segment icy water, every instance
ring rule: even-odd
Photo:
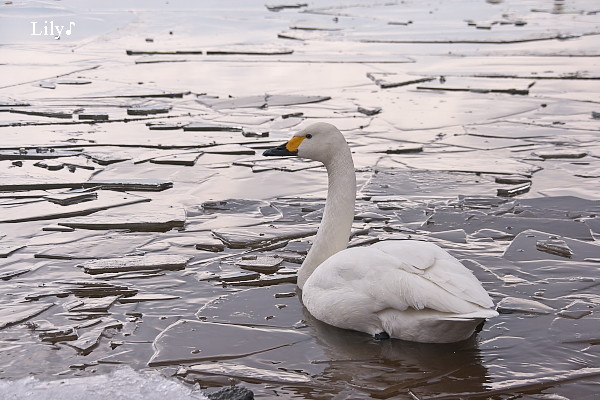
[[[232,2],[151,1],[127,9],[118,1],[3,1],[0,10],[0,391],[18,400],[39,392],[55,398],[90,398],[86,386],[107,396],[136,399],[143,393],[194,399],[231,384],[251,389],[257,398],[538,399],[599,399],[600,365],[600,52],[600,9],[596,1],[414,1]],[[437,242],[473,271],[494,299],[500,313],[469,341],[448,345],[425,345],[392,340],[378,342],[363,334],[333,328],[313,319],[301,305],[294,276],[318,227],[326,191],[326,171],[316,162],[261,157],[262,150],[281,143],[300,128],[316,121],[332,122],[344,133],[353,151],[359,187],[352,246],[409,238]]]

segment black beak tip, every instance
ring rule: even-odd
[[[286,143],[277,147],[272,148],[268,149],[263,152],[263,156],[293,156],[297,155],[297,152],[293,152],[289,151],[286,147]]]

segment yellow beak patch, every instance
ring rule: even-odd
[[[286,149],[291,152],[296,152],[301,143],[305,138],[304,136],[297,136],[292,138],[288,141],[286,145]]]

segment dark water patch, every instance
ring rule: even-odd
[[[435,232],[450,229],[463,229],[470,234],[481,229],[491,229],[516,235],[526,230],[531,229],[542,230],[556,234],[583,240],[594,240],[587,225],[582,222],[568,219],[533,217],[534,218],[520,217],[518,214],[492,215],[478,211],[472,211],[466,212],[449,208],[447,209],[436,209],[432,215],[428,218],[422,229]]]
[[[521,215],[534,216],[552,216],[556,218],[566,218],[573,219],[585,217],[594,217],[600,215],[600,201],[587,199],[574,196],[553,196],[549,197],[538,197],[530,199],[519,199],[515,206],[515,212]]]
[[[147,363],[151,366],[169,365],[202,361],[212,361],[234,359],[265,352],[279,347],[291,345],[309,338],[301,332],[274,328],[244,327],[244,326],[212,323],[189,320],[180,320],[167,328],[162,333],[158,335],[154,342],[155,353]],[[216,335],[221,338],[222,342],[216,343],[211,339]]]
[[[542,232],[531,229],[528,229],[521,232],[511,243],[504,253],[503,257],[515,261],[523,261],[545,259],[558,260],[567,258],[576,261],[583,261],[587,258],[594,258],[600,256],[600,246],[595,244],[557,235],[552,233]],[[553,248],[552,243],[558,243]]]
[[[248,326],[261,325],[284,328],[293,328],[296,323],[304,318],[302,312],[302,307],[295,295],[295,286],[288,283],[264,288],[253,288],[222,296],[202,306],[196,314],[197,318],[210,322],[216,322]],[[292,295],[285,297],[276,297],[279,293],[291,290]],[[254,304],[260,305],[254,308]]]

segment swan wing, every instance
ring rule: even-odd
[[[424,247],[420,243],[431,243],[411,241],[415,247],[406,242],[390,251],[390,246],[376,246],[353,248],[338,252],[320,265],[306,283],[318,290],[324,304],[335,304],[343,299],[349,309],[360,309],[374,313],[391,308],[398,310],[414,309],[421,310],[426,308],[448,313],[470,314],[494,305],[477,279],[461,264],[456,260],[452,261],[443,256],[446,252],[434,245],[443,255],[437,255],[436,248]],[[469,289],[462,286],[475,286],[481,289]],[[408,258],[401,255],[410,254]]]
[[[371,246],[395,258],[401,268],[408,272],[417,273],[427,280],[434,283],[455,296],[485,308],[490,308],[494,306],[493,301],[473,273],[455,258],[438,246],[430,242],[414,241],[403,241],[391,240],[377,243]]]

